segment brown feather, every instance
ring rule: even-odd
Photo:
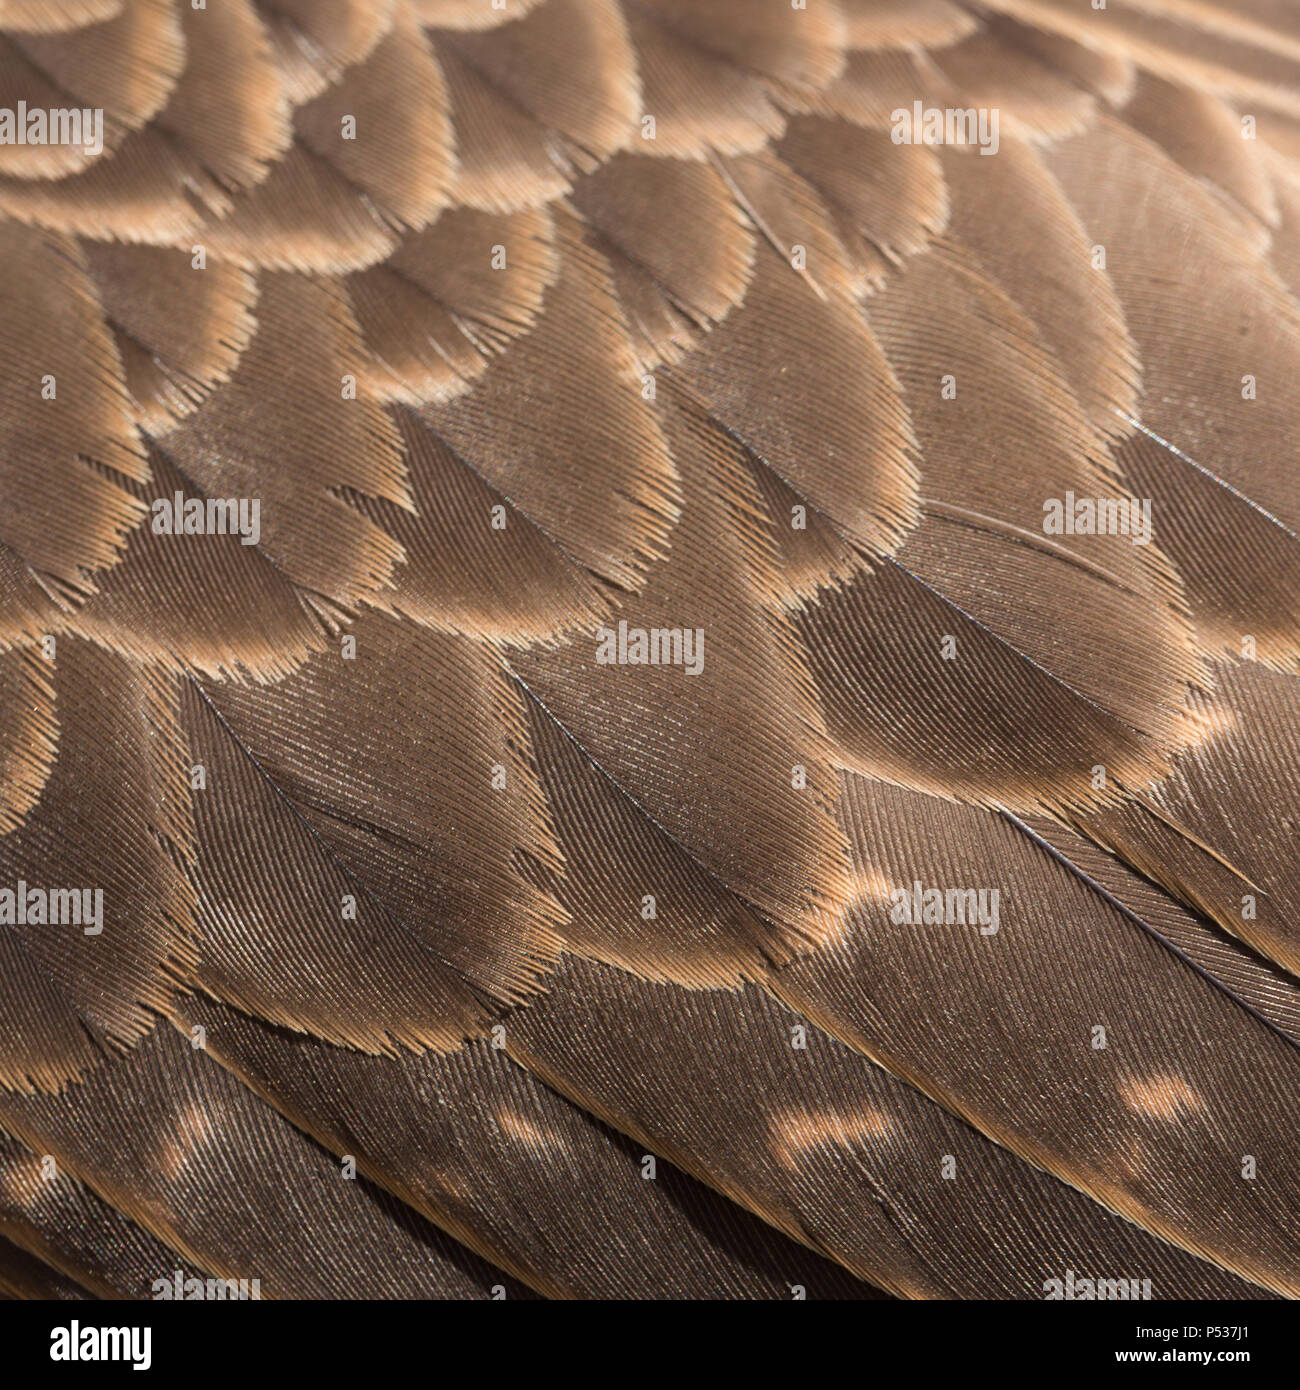
[[[384,259],[398,244],[392,228],[379,216],[363,193],[329,163],[296,141],[288,153],[274,165],[265,179],[227,201],[195,234],[195,240],[217,254],[251,267],[335,275],[361,269]]]
[[[1081,828],[1228,931],[1294,974],[1300,974],[1300,890],[1294,872],[1297,829],[1293,814],[1300,778],[1300,684],[1295,675],[1280,674],[1252,661],[1217,667],[1215,695],[1197,695],[1192,706],[1205,731],[1200,742],[1181,756],[1172,772],[1137,803],[1082,820]]]
[[[1061,145],[1049,161],[1092,239],[1105,247],[1106,263],[1143,364],[1142,423],[1293,529],[1300,523],[1289,444],[1296,424],[1291,396],[1280,384],[1300,375],[1300,312],[1236,217],[1149,142],[1107,120],[1085,139]],[[1165,255],[1170,244],[1180,247],[1180,273],[1170,282]],[[1255,398],[1246,398],[1246,376],[1259,381]],[[1181,292],[1186,282],[1198,286],[1195,297]]]
[[[48,1098],[0,1095],[0,1123],[35,1152],[54,1156],[59,1166],[178,1253],[181,1263],[197,1265],[218,1278],[256,1280],[264,1298],[485,1298],[498,1285],[511,1297],[526,1296],[522,1288],[363,1179],[344,1179],[339,1164],[175,1029],[163,1023],[130,1055],[107,1062],[80,1084]]]
[[[125,0],[7,0],[4,19],[6,29],[19,32],[42,33],[56,33],[110,20],[121,13]]]
[[[1300,1052],[1255,1018],[1001,817],[850,776],[845,781],[842,813],[859,872],[871,875],[835,944],[779,973],[775,988],[792,1006],[963,1116],[993,1138],[1159,1236],[1292,1298],[1300,1284],[1291,1194],[1296,1172],[1290,1153]],[[899,925],[896,886],[999,889],[999,931],[990,935],[968,925]],[[1243,1158],[1257,1158],[1257,1179],[1243,1181]]]
[[[411,6],[423,24],[434,28],[471,29],[486,29],[521,18],[544,0],[500,0],[495,4],[481,0],[410,0]]]
[[[160,442],[162,447],[206,497],[258,498],[261,504],[261,546],[294,582],[345,603],[369,591],[389,587],[402,552],[399,544],[338,497],[347,487],[409,507],[410,496],[397,435],[381,405],[360,388],[349,398],[345,378],[353,375],[363,352],[360,329],[340,289],[327,281],[278,273],[261,276],[257,332],[228,382]],[[305,332],[313,338],[315,357],[299,356],[294,349]]]
[[[1262,1291],[1158,1241],[998,1146],[773,999],[756,990],[695,992],[653,983],[573,957],[565,960],[546,999],[507,1024],[507,1048],[549,1084],[712,1183],[768,1221],[898,1295],[911,1298],[1042,1298],[1047,1280],[1067,1270],[1125,1270],[1152,1279],[1152,1297],[1261,1297]]]
[[[146,431],[167,432],[174,421],[191,412],[214,387],[228,378],[255,331],[256,278],[240,267],[218,262],[199,270],[188,253],[172,249],[86,241],[80,247],[105,317],[113,329],[123,364],[127,389],[135,402],[137,421]]]
[[[933,237],[944,230],[948,220],[948,196],[941,167],[934,153],[921,147],[895,145],[883,132],[864,130],[841,118],[795,117],[777,146],[778,153],[826,199],[836,216],[842,236],[857,238],[893,264],[925,248]]]
[[[63,103],[103,109],[105,121],[128,131],[142,127],[164,108],[186,65],[186,38],[177,9],[167,0],[124,0],[120,13],[107,21],[55,34],[30,34],[14,40],[25,56],[66,97]]]
[[[639,588],[648,564],[661,553],[676,515],[676,474],[653,410],[645,401],[627,334],[604,262],[583,243],[577,218],[563,211],[556,215],[556,245],[561,271],[549,290],[536,328],[493,362],[474,390],[446,404],[425,409],[424,418],[455,452],[571,557],[619,587]],[[540,376],[548,380],[551,389],[540,395],[535,386]]]
[[[205,1272],[186,1264],[168,1247],[61,1169],[51,1155],[36,1155],[20,1141],[0,1132],[0,1231],[9,1240],[97,1297],[109,1299],[152,1298],[156,1281],[162,1277],[171,1283],[178,1267],[185,1278],[205,1278]]]
[[[1252,951],[1204,917],[1194,913],[1096,843],[1053,821],[1031,820],[1028,828],[1067,858],[1075,869],[1085,874],[1147,928],[1215,980],[1245,1007],[1252,1009],[1293,1040],[1300,1044],[1300,984],[1277,965]]]
[[[295,111],[294,128],[297,139],[330,164],[366,197],[370,205],[392,224],[416,229],[432,221],[445,204],[454,166],[449,100],[440,67],[429,44],[405,6],[398,7],[392,28],[365,59],[351,68],[324,93]]]
[[[613,0],[548,0],[543,6],[508,24],[483,32],[443,32],[438,39],[439,51],[448,48],[507,101],[564,138],[574,156],[587,160],[606,158],[625,147],[640,112],[640,93],[633,53],[620,10]],[[584,85],[571,81],[575,69],[587,75]]]
[[[803,1285],[807,1298],[878,1298],[880,1294],[658,1160],[653,1182],[644,1177],[643,1150],[547,1089],[487,1043],[477,1043],[449,1057],[368,1058],[276,1032],[197,999],[184,1007],[187,1020],[203,1022],[216,1055],[328,1148],[357,1155],[358,1168],[475,1250],[550,1298],[653,1298],[665,1295],[706,1299],[790,1298],[792,1285]]]
[[[503,218],[460,208],[443,214],[429,229],[406,236],[386,262],[350,276],[344,282],[373,361],[366,367],[366,383],[381,397],[414,405],[448,400],[465,391],[486,371],[489,357],[534,326],[559,269],[551,218],[546,211],[526,212]]]
[[[1185,618],[1178,576],[1150,536],[1160,534],[1157,518],[1142,545],[1131,535],[1047,535],[1046,507],[1067,497],[1109,498],[1125,493],[1104,442],[1085,417],[1045,347],[1018,310],[956,250],[939,246],[913,259],[867,307],[872,326],[899,373],[922,449],[925,519],[897,554],[900,562],[998,640],[1011,645],[1069,689],[1165,749],[1177,744],[1185,684],[1203,677],[1202,666]],[[1063,648],[1057,626],[1061,612],[1073,614],[1073,641]],[[952,379],[951,395],[941,388],[946,376]]]
[[[296,104],[310,100],[338,80],[347,67],[365,61],[392,25],[398,0],[255,0],[291,100]]]
[[[688,675],[684,645],[677,664],[637,665],[597,660],[600,644],[613,642],[613,619],[604,637],[589,632],[556,649],[511,655],[510,664],[545,710],[563,725],[583,752],[662,828],[727,886],[773,917],[791,941],[818,935],[848,889],[842,846],[829,815],[830,772],[819,712],[794,633],[782,615],[762,608],[748,573],[740,507],[758,509],[739,445],[698,409],[676,404],[665,420],[683,481],[683,512],[666,559],[650,571],[644,590],[626,600],[616,617],[630,628],[702,631],[695,675]]]
[[[456,202],[488,212],[512,213],[540,206],[562,195],[568,188],[572,165],[561,140],[461,58],[450,44],[438,43],[435,50],[447,84],[458,160],[453,192]]]
[[[892,552],[916,520],[917,477],[913,428],[893,370],[858,308],[841,297],[823,297],[769,246],[760,246],[746,302],[711,333],[700,351],[684,362],[675,377],[730,431],[789,484],[809,506],[823,512],[854,541],[876,554]]]
[[[1160,79],[1144,72],[1131,98],[1123,108],[1122,117],[1135,131],[1162,147],[1169,157],[1234,202],[1234,210],[1243,209],[1269,226],[1277,224],[1279,211],[1272,181],[1257,142],[1244,138],[1242,121],[1226,103],[1211,94]]]
[[[136,493],[152,509],[165,502],[173,530],[154,531],[158,511],[132,533],[122,560],[102,576],[96,593],[73,611],[49,623],[51,630],[74,632],[139,662],[186,668],[217,678],[276,680],[296,668],[326,640],[319,618],[275,565],[258,547],[246,545],[239,534],[183,534],[174,502],[178,494],[205,507],[209,499],[157,449],[151,451],[152,485]]]
[[[1110,279],[1093,262],[1091,245],[1073,207],[1034,149],[1009,135],[1002,135],[997,156],[987,159],[949,148],[942,152],[942,170],[951,205],[950,234],[994,282],[1031,320],[1095,429],[1112,438],[1127,434],[1138,411],[1142,364]],[[1004,218],[1001,209],[1013,205],[1015,218]]]
[[[112,563],[121,552],[128,532],[144,511],[140,503],[113,479],[114,473],[143,484],[149,473],[131,418],[121,362],[79,247],[69,239],[8,223],[0,223],[0,254],[9,270],[0,289],[0,481],[6,502],[0,513],[0,539],[36,569],[74,590],[94,587],[88,572]],[[39,328],[41,346],[34,353],[31,334]]]
[[[46,1302],[83,1300],[91,1297],[87,1290],[70,1278],[51,1268],[35,1256],[4,1238],[0,1238],[0,1298],[41,1300]]]
[[[1095,116],[1096,100],[1064,75],[1041,64],[1010,35],[1002,34],[996,26],[986,26],[972,36],[933,54],[934,63],[961,95],[952,104],[963,107],[996,108],[1020,133],[1041,140],[1059,140],[1086,128]]]
[[[844,18],[846,47],[857,49],[900,49],[914,47],[943,47],[965,38],[979,26],[977,17],[951,0],[837,0]]]
[[[243,751],[243,761],[230,752],[222,763],[270,818],[266,831],[301,861],[291,872],[276,861],[256,870],[267,891],[274,887],[283,931],[291,927],[294,879],[306,883],[330,862],[330,884],[323,897],[337,903],[328,920],[354,940],[338,940],[338,971],[365,968],[359,941],[380,930],[409,935],[483,997],[509,1004],[533,991],[557,949],[562,911],[516,872],[518,851],[555,865],[556,853],[541,794],[525,763],[526,735],[522,702],[493,654],[473,644],[370,613],[351,626],[355,657],[340,642],[274,686],[203,685],[218,722],[202,721],[205,739],[221,731]],[[220,796],[222,836],[215,863],[259,854],[259,837],[246,829],[230,835],[240,794],[231,787]],[[219,919],[233,930],[257,932],[256,899],[243,892],[236,877]],[[255,939],[245,947],[233,942],[223,954],[223,969],[232,969],[241,950],[240,977],[255,989],[260,947]],[[342,917],[341,872],[357,885],[351,891],[369,904],[353,928]],[[302,924],[301,960],[306,979],[318,969],[311,943],[319,926]],[[383,755],[400,720],[405,732],[401,757]],[[443,1042],[463,1020],[426,1024]],[[427,758],[425,775],[412,776],[412,759]],[[323,1009],[303,996],[292,1007]],[[384,725],[374,726],[372,710],[384,709]],[[217,891],[222,871],[218,866],[210,893]],[[455,999],[464,1014],[464,990]]]
[[[52,182],[0,177],[0,213],[17,221],[80,236],[137,243],[190,245],[203,216],[186,194],[193,193],[205,207],[227,206],[226,194],[169,139],[150,127],[127,136],[117,149],[92,162],[86,170]]]
[[[647,137],[648,125],[641,128],[646,153],[698,160],[714,150],[733,155],[757,150],[784,128],[784,118],[761,78],[706,48],[695,44],[664,21],[651,7],[629,2],[623,9],[641,78],[644,115],[653,118],[653,139]]]
[[[97,1064],[106,1049],[130,1047],[143,1038],[194,959],[192,932],[193,895],[175,861],[189,845],[187,773],[175,723],[175,711],[165,684],[137,674],[124,660],[71,638],[59,638],[55,685],[58,753],[40,798],[17,827],[0,837],[0,879],[13,898],[36,889],[52,915],[59,890],[75,895],[78,921],[18,921],[16,900],[0,939],[5,978],[14,983],[0,998],[4,1019],[0,1085],[53,1090]]]
[[[395,410],[394,418],[404,446],[416,514],[379,500],[353,496],[352,503],[403,546],[406,560],[395,576],[396,588],[375,603],[439,630],[511,646],[556,640],[573,628],[589,626],[611,609],[612,593],[462,459],[410,411]]]
[[[1275,32],[1269,35],[1267,47],[1261,45],[1259,32],[1248,32],[1221,11],[1217,30],[1200,23],[1189,23],[1155,8],[1138,5],[1110,6],[1104,11],[1083,10],[1070,0],[986,0],[990,8],[1010,14],[1024,23],[1060,33],[1086,46],[1102,44],[1163,76],[1172,76],[1218,93],[1246,98],[1292,114],[1300,113],[1300,53],[1279,52]]]
[[[289,104],[267,33],[252,0],[224,0],[212,6],[180,8],[186,43],[186,69],[157,121],[160,127],[180,140],[221,185],[234,189],[250,186],[265,177],[271,164],[288,152],[292,139]]]
[[[38,647],[24,645],[0,654],[0,684],[5,696],[0,708],[0,834],[13,831],[38,802],[56,758],[58,743],[58,725],[55,710],[52,665]]]

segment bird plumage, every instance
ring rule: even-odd
[[[149,1296],[160,1278],[256,1279],[265,1297],[840,1298],[1038,1298],[1069,1270],[1151,1279],[1154,1298],[1300,1295],[1300,992],[1294,919],[1300,736],[1296,427],[1300,350],[1300,22],[1281,0],[1138,0],[1097,10],[1065,0],[321,0],[5,0],[0,5],[0,105],[102,112],[98,147],[0,142],[0,1291],[16,1296]],[[53,918],[83,889],[102,896],[100,930]]]

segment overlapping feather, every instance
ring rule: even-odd
[[[1163,1297],[1300,1293],[1296,1134],[1297,676],[1296,405],[1300,35],[1278,5],[1156,0],[1087,13],[1065,0],[810,0],[231,0],[199,10],[162,0],[10,0],[0,10],[0,99],[103,106],[103,149],[0,148],[0,885],[100,886],[104,931],[0,923],[0,1289],[35,1296],[139,1295],[172,1270],[261,1279],[269,1296],[835,1297],[1034,1296],[1067,1267],[1141,1272]],[[895,143],[891,116],[914,103],[995,107],[1004,118],[998,155]],[[1153,541],[1043,534],[1043,503],[1070,493],[1151,500]],[[1000,893],[998,928],[898,919],[895,892],[915,884]],[[597,660],[618,626],[700,635],[699,672]],[[155,501],[258,499],[257,535],[166,534]]]

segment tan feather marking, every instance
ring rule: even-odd
[[[191,1016],[206,1024],[211,1050],[294,1122],[332,1150],[356,1154],[359,1167],[469,1246],[551,1298],[646,1298],[672,1291],[702,1297],[788,1297],[791,1278],[807,1284],[810,1296],[875,1297],[873,1290],[686,1177],[659,1153],[654,1181],[646,1181],[641,1149],[519,1067],[502,1051],[480,1042],[451,1055],[396,1059],[362,1057],[278,1032],[197,999]],[[521,1152],[531,1130],[545,1137],[547,1149]],[[605,1258],[611,1244],[635,1257]],[[505,1113],[513,1133],[505,1132],[496,1117]]]
[[[918,46],[929,48],[944,47],[969,36],[979,25],[979,18],[950,0],[837,0],[844,17],[846,46],[855,49],[903,49]]]
[[[61,1171],[80,1177],[97,1193],[180,1255],[183,1263],[227,1279],[258,1278],[262,1298],[487,1298],[493,1285],[505,1285],[512,1299],[527,1295],[519,1284],[481,1262],[363,1178],[341,1180],[339,1163],[176,1029],[162,1022],[135,1052],[108,1060],[82,1084],[50,1098],[0,1097],[0,1122],[36,1152],[53,1154]],[[187,1149],[184,1136],[210,1131],[209,1141]],[[158,1161],[171,1143],[174,1171]],[[151,1279],[175,1266],[154,1267]]]
[[[162,1172],[170,1183],[178,1181],[188,1165],[195,1157],[196,1151],[208,1147],[215,1137],[214,1121],[196,1101],[181,1107],[174,1119],[174,1126],[171,1132],[163,1136],[159,1161]]]
[[[471,29],[488,29],[516,20],[541,4],[543,0],[453,0],[411,0],[412,8],[424,24],[434,28]]]
[[[4,0],[3,21],[4,28],[20,32],[57,33],[110,20],[121,13],[125,0]]]
[[[1208,1108],[1204,1100],[1183,1077],[1168,1073],[1156,1073],[1145,1077],[1135,1077],[1121,1084],[1120,1091],[1123,1102],[1132,1109],[1151,1118],[1173,1124],[1208,1114]]]
[[[496,1107],[494,1115],[497,1125],[508,1138],[528,1149],[538,1157],[565,1154],[571,1147],[564,1135],[551,1125],[544,1125],[516,1108],[503,1105]]]
[[[858,1113],[778,1111],[766,1118],[772,1144],[779,1161],[789,1169],[795,1170],[810,1151],[819,1149],[852,1151],[866,1139],[877,1143],[899,1137],[893,1120],[880,1110],[865,1108]]]

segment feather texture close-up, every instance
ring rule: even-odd
[[[1262,1300],[1300,1297],[1300,6],[1288,0],[269,0],[0,0],[0,1296],[42,1299],[376,1299]]]

